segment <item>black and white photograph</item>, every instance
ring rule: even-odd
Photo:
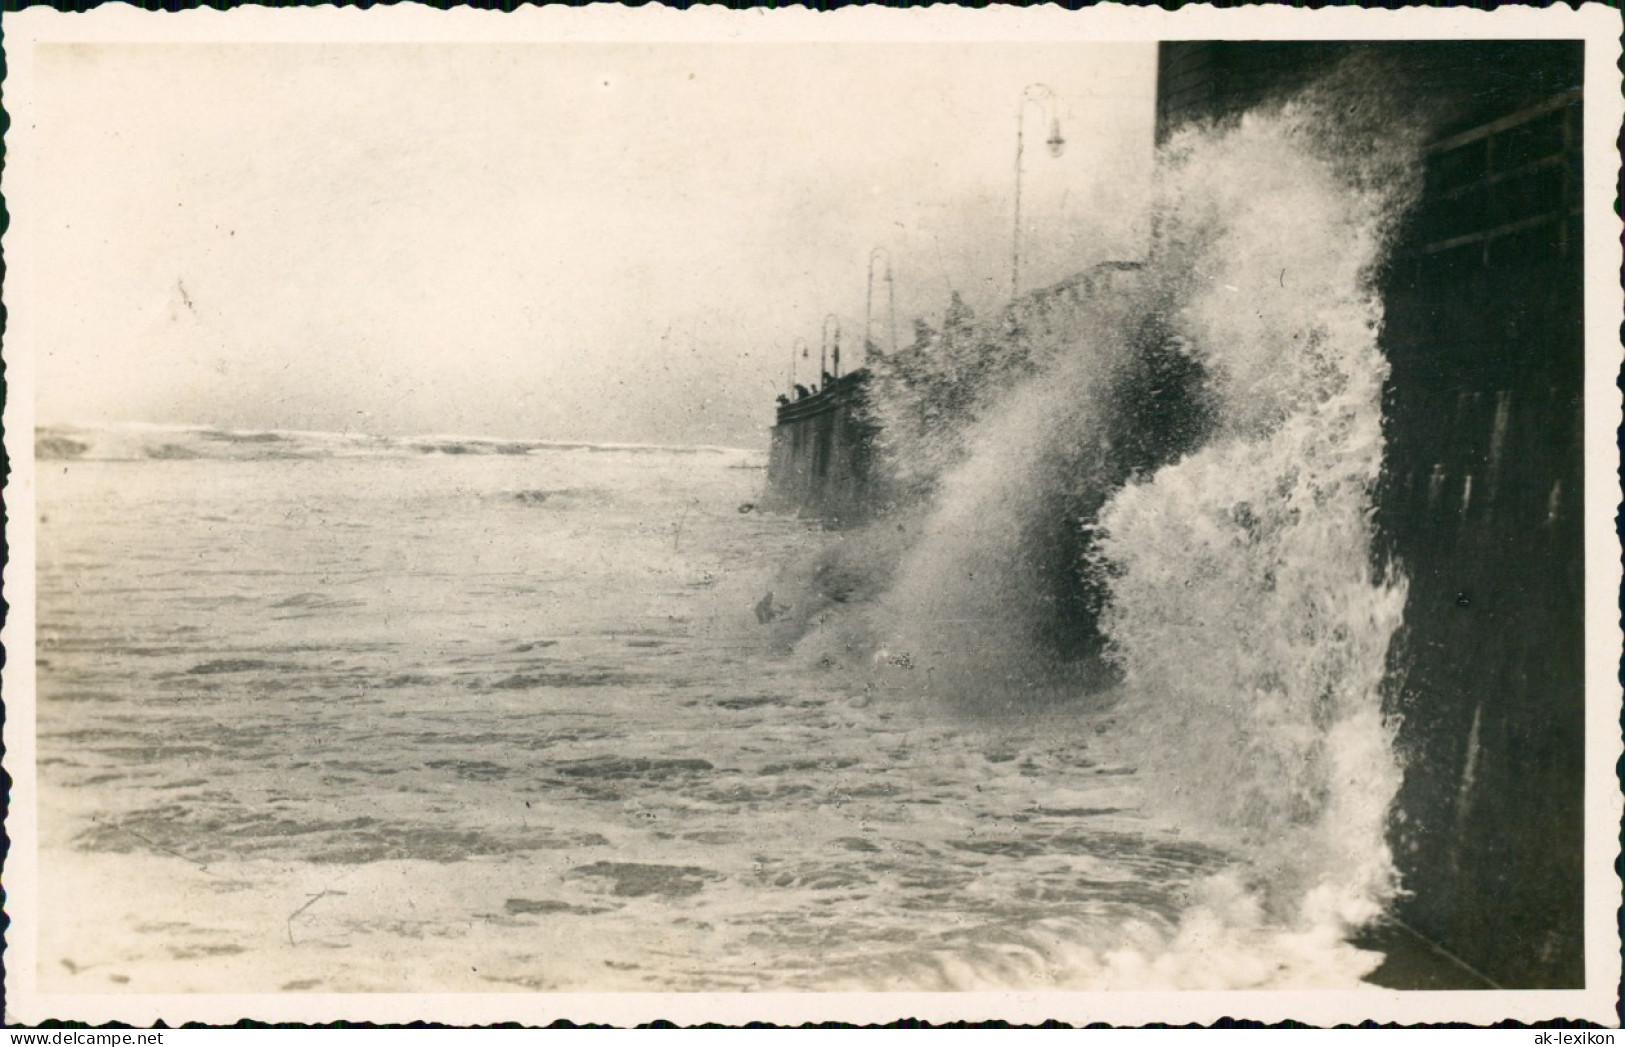
[[[1539,11],[629,9],[116,11],[6,16],[5,699],[7,1021],[762,1022],[939,1020],[1420,1022],[1572,1019],[1619,1025],[1619,625],[1619,14],[1601,5]]]

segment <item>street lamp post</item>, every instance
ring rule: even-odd
[[[822,334],[820,377],[821,386],[826,385],[828,377],[838,378],[840,365],[840,326],[838,317],[833,313],[828,313],[824,319]],[[826,368],[826,355],[832,355],[833,376]],[[832,340],[830,330],[832,322],[834,327]]]
[[[1021,217],[1021,199],[1024,144],[1024,121],[1029,104],[1038,104],[1047,110],[1050,120],[1050,132],[1046,142],[1052,156],[1059,157],[1065,144],[1060,132],[1054,93],[1046,84],[1036,83],[1025,87],[1018,108],[1015,165],[1014,224],[1012,255],[1012,302],[1019,296],[1022,234]]]
[[[790,372],[790,395],[794,398],[796,385],[796,367],[797,351],[799,347],[801,357],[805,358],[807,354],[807,344],[805,338],[798,336],[792,341]]]
[[[873,298],[876,256],[884,256],[884,266],[883,275],[887,288],[890,335],[890,351],[894,356],[897,351],[897,335],[895,301],[895,295],[890,252],[884,247],[876,247],[871,251],[868,262],[868,273],[864,338],[864,351],[867,358],[873,343],[871,334]]]

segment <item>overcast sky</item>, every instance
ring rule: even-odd
[[[812,347],[802,377],[815,370],[823,316],[838,313],[850,363],[861,343],[869,250],[885,246],[892,256],[901,336],[906,342],[914,315],[938,320],[952,287],[983,312],[1008,297],[1016,114],[1025,85],[1044,82],[1057,96],[1054,114],[1029,107],[1024,209],[1030,219],[1023,284],[1049,283],[1100,259],[1140,256],[1153,124],[1153,44],[755,44],[629,45],[50,45],[39,50],[38,164],[49,189],[32,201],[48,234],[38,268],[41,421],[142,420],[385,433],[455,433],[542,438],[762,444],[798,336]],[[883,284],[876,287],[875,340],[889,342]],[[1042,146],[1053,114],[1067,143],[1059,159]]]

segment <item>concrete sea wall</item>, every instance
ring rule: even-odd
[[[877,512],[877,491],[870,478],[874,452],[874,429],[862,412],[868,374],[859,370],[830,380],[813,395],[781,405],[771,439],[766,506],[771,511],[803,513],[836,527],[860,522]]]
[[[1405,632],[1393,657],[1392,699],[1404,725],[1401,740],[1408,767],[1394,839],[1412,894],[1401,914],[1410,924],[1504,985],[1574,986],[1582,982],[1584,668],[1581,379],[1583,370],[1581,228],[1578,204],[1579,98],[1559,95],[1434,149],[1428,164],[1438,203],[1422,216],[1409,250],[1389,275],[1385,344],[1393,368],[1386,414],[1390,454],[1377,517],[1387,550],[1412,577]]]

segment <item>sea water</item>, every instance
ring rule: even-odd
[[[150,429],[52,432],[74,455],[39,461],[38,733],[44,898],[40,974],[50,991],[335,991],[1077,987],[1150,984],[1202,882],[1246,858],[1147,809],[1136,767],[1115,744],[1110,717],[1060,712],[978,719],[903,693],[867,694],[779,652],[757,612],[777,566],[829,538],[807,523],[754,510],[763,485],[760,454],[719,450],[518,448],[518,453],[449,453],[428,445],[299,434]],[[1320,983],[1357,978],[1361,963],[1281,967],[1271,945],[1251,962],[1169,972],[1194,984]]]

